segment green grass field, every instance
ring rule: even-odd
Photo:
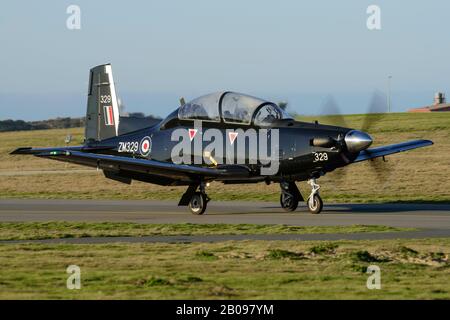
[[[0,222],[0,240],[26,240],[47,239],[70,238],[101,237],[134,237],[168,235],[227,235],[250,234],[313,234],[336,233],[392,232],[413,231],[416,229],[410,228],[400,228],[383,226],[371,225],[333,226],[301,226],[250,224],[193,224],[189,223],[177,224],[147,224],[115,222],[18,222]]]
[[[450,179],[444,178],[450,175],[450,114],[445,113],[417,114],[398,113],[386,115],[370,132],[375,140],[374,146],[421,138],[434,140],[433,146],[387,157],[389,163],[383,164],[390,169],[382,181],[378,180],[375,171],[366,163],[355,164],[343,169],[344,174],[333,172],[318,180],[321,186],[321,194],[325,202],[357,202],[361,203],[372,202],[450,202]],[[11,156],[7,153],[20,146],[49,146],[64,145],[64,137],[70,132],[74,137],[73,145],[82,143],[83,129],[74,129],[0,133],[0,198],[29,198],[100,199],[178,199],[184,191],[184,187],[162,187],[134,181],[131,186],[105,179],[102,173],[94,170],[90,172],[70,172],[85,168],[83,167],[27,156]],[[207,192],[213,200],[250,200],[279,201],[279,187],[276,183],[269,186],[258,184],[249,187],[245,185],[225,185],[213,182]],[[364,115],[350,115],[345,117],[349,127],[360,128]],[[49,174],[42,171],[66,169],[68,173]],[[299,184],[300,189],[307,194],[309,188],[304,182]],[[330,117],[318,118],[320,122],[330,121]],[[309,122],[315,118],[300,118]]]
[[[318,242],[269,241],[250,241],[191,244],[122,244],[88,245],[38,245],[32,244],[0,245],[0,253],[2,264],[0,271],[0,299],[251,299],[450,299],[450,269],[449,258],[450,238],[426,240],[355,241]],[[81,290],[70,290],[66,288],[67,275],[66,268],[70,265],[78,265],[81,270]],[[369,265],[377,265],[381,271],[381,290],[368,290],[365,284],[369,275],[365,272]]]

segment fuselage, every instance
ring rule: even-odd
[[[356,156],[349,154],[343,157],[342,150],[332,147],[328,148],[313,146],[311,140],[319,138],[332,138],[338,140],[352,129],[347,128],[296,121],[289,119],[277,121],[266,127],[260,127],[245,125],[191,121],[187,120],[181,121],[174,114],[156,125],[105,140],[90,146],[101,146],[106,148],[102,153],[116,155],[151,159],[163,162],[174,162],[174,150],[180,142],[180,137],[175,134],[184,131],[189,140],[181,152],[184,160],[190,161],[192,165],[205,166],[213,166],[231,164],[242,164],[250,168],[255,182],[264,180],[277,181],[287,177],[297,180],[306,180],[312,177],[317,177],[347,164],[346,159]],[[270,151],[277,149],[276,159],[271,157],[271,161],[278,160],[278,169],[271,174],[260,174],[263,166],[267,167],[267,159],[258,158],[261,154],[261,148],[265,149],[264,154],[275,156]],[[147,140],[151,141],[147,152],[142,153],[142,143]],[[216,143],[216,149],[206,158],[204,153],[210,149],[212,143]],[[194,138],[189,137],[191,130],[196,130]],[[213,131],[214,138],[207,134]],[[273,141],[275,136],[277,130],[277,141]],[[252,141],[256,136],[256,143]],[[200,128],[196,128],[200,122]],[[234,136],[235,141],[230,140]]]

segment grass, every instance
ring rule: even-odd
[[[249,241],[214,243],[170,244],[157,243],[153,244],[40,245],[34,244],[0,245],[0,299],[252,299],[450,299],[450,289],[448,282],[450,275],[449,251],[450,239],[358,241],[312,242],[278,241]],[[65,268],[74,264],[81,268],[81,290],[66,290],[67,273]],[[367,266],[375,264],[381,268],[381,290],[367,290]]]
[[[292,251],[280,249],[272,249],[271,251],[270,249],[266,257],[266,258],[271,259],[279,260],[280,259],[294,259],[294,260],[303,258],[304,257],[303,253],[292,252]]]
[[[193,235],[268,234],[296,234],[341,233],[380,232],[388,232],[411,231],[416,230],[411,228],[401,228],[382,226],[363,225],[341,226],[300,226],[278,225],[236,224],[193,224],[189,223],[177,224],[147,224],[116,222],[2,222],[0,225],[0,240],[27,240],[69,238],[96,237],[118,237],[131,236],[140,237],[144,236]]]
[[[335,202],[340,203],[348,202],[359,203],[382,202],[422,202],[433,203],[450,202],[450,179],[440,178],[450,176],[450,113],[411,114],[404,113],[388,114],[369,130],[375,141],[374,146],[399,142],[414,139],[430,139],[436,142],[433,146],[394,155],[387,157],[388,162],[384,165],[379,161],[375,163],[387,171],[380,180],[370,163],[366,162],[355,164],[328,174],[320,179],[321,193],[325,203]],[[105,179],[101,171],[83,172],[69,172],[74,169],[83,169],[83,167],[27,156],[11,156],[7,153],[20,146],[49,146],[64,145],[64,137],[70,132],[74,137],[73,145],[82,143],[83,128],[74,129],[13,132],[0,133],[0,198],[87,199],[163,199],[178,200],[185,191],[184,187],[163,187],[134,181],[131,186]],[[207,192],[213,200],[279,201],[279,187],[276,183],[269,186],[263,184],[249,185],[225,185],[218,183],[212,183]],[[360,128],[365,115],[347,115],[345,119],[349,127]],[[13,174],[15,172],[22,173],[28,170],[69,170],[64,174],[54,174],[36,173],[28,175]],[[302,117],[301,120],[310,121],[316,118],[322,123],[333,122],[333,117]],[[304,182],[297,184],[304,194],[309,194],[309,187]],[[1,173],[13,172],[2,177]]]
[[[317,254],[329,254],[334,253],[338,246],[334,243],[321,243],[320,245],[314,246],[309,249],[310,253]]]
[[[387,258],[380,258],[370,253],[366,250],[360,250],[362,251],[357,251],[353,253],[353,257],[354,261],[359,262],[375,263],[375,262],[379,263],[380,262],[387,262],[391,261]]]

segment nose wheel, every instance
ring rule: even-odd
[[[323,202],[319,194],[319,192],[320,186],[317,184],[315,179],[312,179],[308,180],[308,184],[310,184],[312,189],[311,193],[307,201],[307,205],[309,210],[312,214],[318,214],[322,211],[323,207]]]
[[[318,195],[314,195],[314,196],[309,198],[307,204],[309,211],[313,214],[318,214],[322,211],[323,207],[323,202],[320,196]]]

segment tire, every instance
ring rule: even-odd
[[[284,192],[282,192],[280,196],[280,204],[283,209],[288,212],[291,212],[296,210],[298,206],[298,200],[299,202],[298,196],[295,195],[290,193]]]
[[[195,192],[190,201],[188,207],[192,214],[197,215],[202,215],[205,211],[207,206],[207,202],[206,195],[200,192]]]
[[[314,214],[318,214],[322,211],[323,207],[323,202],[320,196],[316,194],[315,196],[314,194],[312,201],[309,201],[312,199],[308,199],[307,204],[310,213]]]

